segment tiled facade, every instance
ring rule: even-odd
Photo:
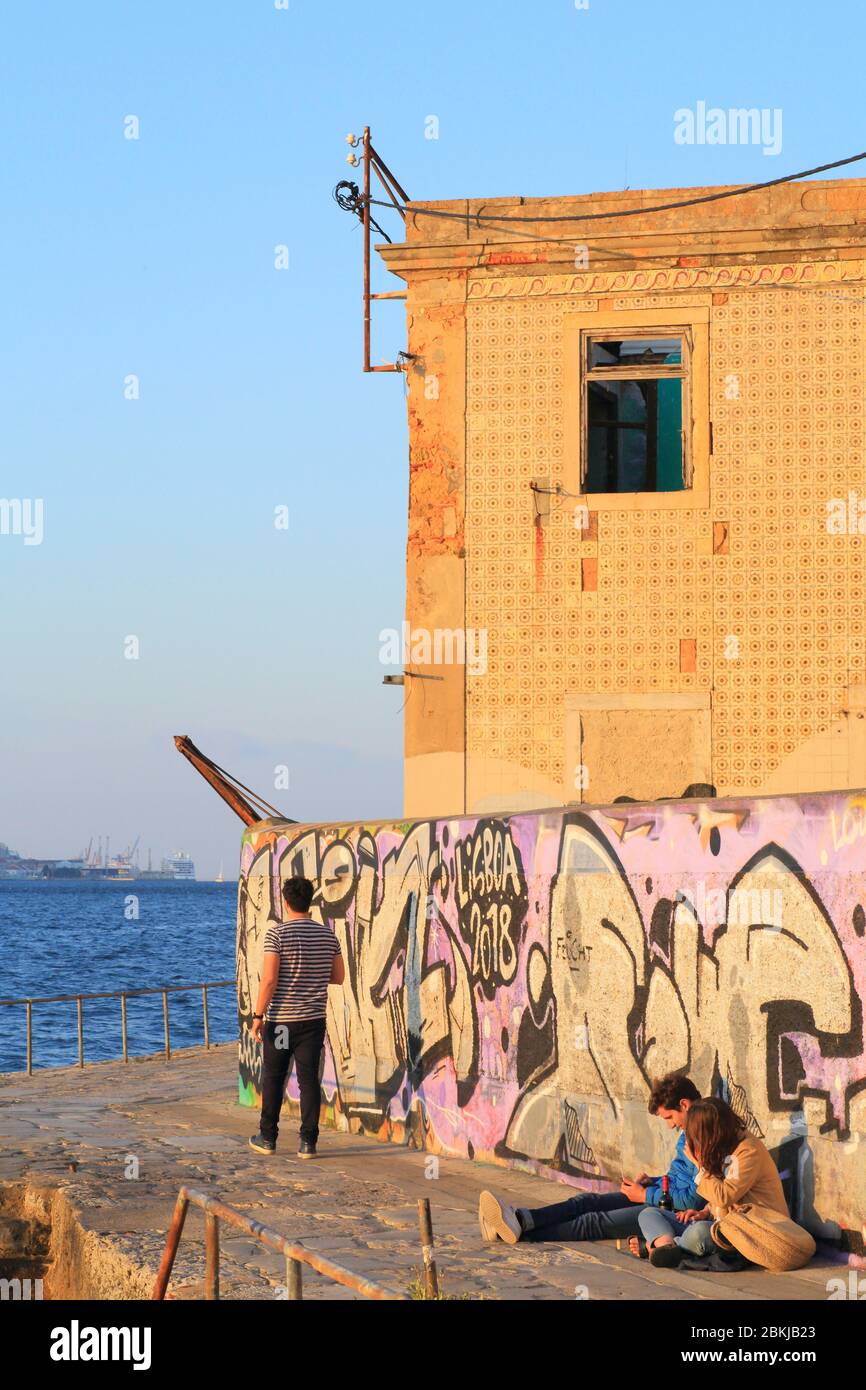
[[[485,673],[454,672],[427,701],[421,744],[407,711],[407,811],[475,810],[683,793],[687,782],[711,782],[720,794],[804,791],[866,785],[862,722],[866,700],[866,534],[832,534],[827,525],[830,499],[865,498],[866,262],[840,231],[814,226],[810,236],[825,246],[794,254],[768,237],[767,254],[724,256],[726,227],[709,226],[704,254],[678,258],[670,246],[656,266],[564,273],[564,267],[491,266],[490,244],[474,247],[470,263],[447,269],[396,258],[392,265],[409,283],[410,345],[417,359],[410,381],[410,431],[413,451],[407,616],[414,626],[424,622],[431,559],[455,595],[449,620],[489,634]],[[709,315],[709,414],[713,430],[708,490],[673,508],[662,493],[620,498],[617,508],[591,502],[587,529],[567,459],[568,377],[578,371],[564,327],[569,314],[657,312],[660,325],[675,308]],[[675,762],[666,785],[662,739],[680,737],[666,722],[669,695],[708,710],[706,763]],[[585,769],[573,731],[606,696],[635,709],[610,726],[619,761],[605,777],[604,730]],[[457,513],[457,526],[422,526],[433,511],[417,476],[436,455],[436,430],[445,424],[445,489]],[[450,372],[447,350],[437,367],[438,399],[423,391],[435,359],[436,297],[450,305],[449,333],[464,335],[460,370]],[[463,701],[463,744],[435,763],[436,701]],[[414,779],[409,768],[419,749],[424,755]]]

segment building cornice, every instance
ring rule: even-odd
[[[644,268],[671,269],[695,265],[721,267],[778,261],[829,262],[866,257],[866,180],[834,180],[818,183],[790,183],[730,198],[658,211],[666,204],[731,190],[712,188],[630,191],[557,199],[497,199],[409,204],[407,210],[405,242],[376,247],[389,269],[405,280],[494,269],[501,274],[525,274],[524,266],[581,268],[580,257],[597,273],[634,272]],[[646,205],[647,212],[620,218],[615,214]]]

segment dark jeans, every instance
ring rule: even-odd
[[[326,1020],[322,1018],[297,1022],[265,1022],[263,1026],[263,1065],[260,1131],[263,1137],[276,1143],[279,1118],[289,1069],[293,1056],[300,1090],[301,1127],[300,1138],[315,1145],[319,1131],[320,1097],[319,1069],[326,1031]]]
[[[584,1194],[546,1207],[520,1212],[530,1218],[522,1239],[528,1241],[599,1240],[640,1236],[638,1217],[644,1208],[641,1204],[633,1203],[622,1193]]]

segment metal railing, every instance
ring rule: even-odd
[[[151,1300],[164,1300],[189,1206],[193,1204],[205,1211],[205,1299],[219,1300],[220,1272],[219,1228],[222,1221],[245,1232],[261,1244],[285,1256],[286,1264],[286,1284],[287,1298],[292,1301],[303,1300],[302,1266],[306,1264],[323,1276],[356,1292],[366,1299],[390,1301],[410,1301],[407,1294],[399,1293],[356,1274],[299,1244],[291,1242],[277,1232],[228,1206],[219,1199],[201,1191],[183,1186],[179,1191],[152,1294]]]
[[[32,1076],[33,1066],[32,1027],[32,1005],[37,1004],[49,1004],[74,1001],[77,1005],[78,1065],[84,1067],[84,1000],[119,998],[121,1002],[122,1056],[124,1062],[129,1062],[126,1002],[128,998],[159,994],[163,996],[164,1054],[167,1060],[171,1058],[168,1000],[169,993],[201,990],[203,1011],[203,1041],[206,1048],[210,1047],[208,1008],[208,990],[217,988],[235,987],[234,979],[198,984],[169,986],[131,990],[78,994],[69,994],[32,998],[0,999],[0,1006],[26,1006],[26,1038],[27,1074]]]

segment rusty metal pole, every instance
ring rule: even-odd
[[[292,1301],[303,1301],[302,1277],[302,1266],[300,1261],[287,1256],[286,1261],[286,1272],[287,1300]]]
[[[27,998],[26,1005],[26,1046],[27,1074],[32,1076],[32,1001]]]
[[[124,1062],[128,1062],[128,1044],[127,1021],[126,997],[125,993],[121,995],[121,1013],[122,1035],[122,1054]]]
[[[203,1001],[204,1047],[209,1050],[209,1030],[207,986],[203,985],[202,989]]]
[[[418,1199],[419,1220],[425,1280],[425,1295],[427,1299],[434,1300],[439,1298],[438,1272],[434,1256],[434,1243],[430,1203],[429,1198]]]
[[[189,1203],[185,1190],[182,1188],[178,1195],[151,1297],[152,1302],[164,1299],[184,1225]]]
[[[169,1023],[168,1002],[168,991],[164,988],[163,994],[164,1030],[164,1046],[166,1060],[170,1059],[171,1054],[170,1049]]]
[[[77,1017],[79,1066],[83,1068],[84,1064],[83,1018],[83,1001],[81,996],[77,996]]]
[[[205,1296],[207,1300],[219,1300],[219,1219],[215,1216],[208,1212],[205,1217],[205,1243],[206,1255]]]
[[[363,223],[364,291],[364,371],[369,372],[371,368],[370,357],[370,197],[370,127],[365,127],[363,132],[364,196]]]

